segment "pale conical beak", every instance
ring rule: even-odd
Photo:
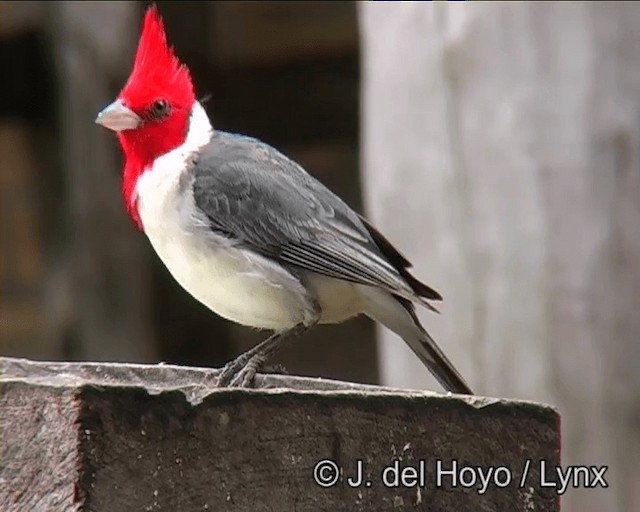
[[[127,107],[119,100],[117,100],[102,110],[98,115],[95,122],[115,132],[119,132],[125,130],[131,130],[137,128],[141,123],[141,118],[134,112]]]

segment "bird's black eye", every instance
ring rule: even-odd
[[[149,110],[150,115],[155,119],[160,119],[166,116],[169,112],[169,105],[165,100],[161,99],[153,102]]]

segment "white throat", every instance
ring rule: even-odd
[[[205,111],[201,104],[196,101],[193,105],[189,119],[189,124],[185,141],[179,146],[155,159],[138,178],[131,200],[134,204],[137,202],[139,212],[141,207],[140,202],[148,199],[149,192],[155,193],[149,190],[150,186],[148,175],[153,174],[155,183],[173,183],[188,166],[188,161],[190,157],[209,142],[213,133],[213,128]]]
[[[204,145],[208,143],[213,133],[213,129],[208,117],[204,109],[200,103],[196,101],[192,108],[189,120],[189,127],[187,132],[187,136],[183,144],[159,158],[165,158],[175,152],[179,152],[189,154],[194,152]]]

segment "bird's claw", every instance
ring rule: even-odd
[[[248,358],[241,356],[227,364],[222,371],[218,379],[217,387],[244,388],[253,387],[255,375],[264,362],[264,358],[258,354]]]
[[[309,328],[310,326],[300,324],[296,327],[285,332],[275,334],[271,336],[258,345],[239,356],[225,365],[218,378],[216,387],[228,387],[245,388],[252,387],[255,376],[258,370],[260,370],[265,362],[272,356],[283,341],[289,336],[300,333]],[[275,373],[287,373],[280,370]]]
[[[249,358],[245,357],[241,356],[231,361],[225,365],[217,379],[216,387],[229,387],[231,383],[234,379],[242,370],[249,360]]]

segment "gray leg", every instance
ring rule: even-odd
[[[274,334],[259,344],[239,356],[225,366],[218,379],[217,387],[249,387],[251,384],[255,375],[264,363],[280,349],[285,341],[302,333],[310,328],[315,324],[309,325],[299,324],[289,330]]]

